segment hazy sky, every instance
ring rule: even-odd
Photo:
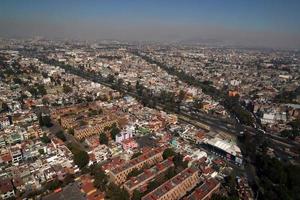
[[[43,36],[49,38],[61,38],[97,40],[106,39],[132,40],[137,41],[143,40],[152,41],[182,41],[220,42],[226,44],[291,48],[300,48],[300,0],[138,0],[40,0],[0,0],[0,37],[22,37]]]

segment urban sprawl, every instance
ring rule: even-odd
[[[62,199],[95,200],[105,199],[120,200],[171,200],[176,199],[191,200],[214,199],[299,199],[300,161],[300,52],[262,49],[248,49],[176,44],[164,45],[152,43],[135,44],[113,41],[93,43],[73,41],[52,41],[35,38],[30,40],[0,39],[0,199],[31,199],[58,200]]]

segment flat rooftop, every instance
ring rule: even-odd
[[[183,199],[186,200],[199,200],[203,199],[212,191],[218,188],[220,184],[217,180],[213,179],[207,179],[209,180],[205,180],[199,187],[198,186],[192,194],[185,198]]]
[[[130,189],[133,188],[137,185],[146,181],[152,178],[153,178],[162,172],[171,167],[175,165],[174,164],[172,160],[167,159],[157,164],[151,168],[150,169],[146,169],[144,172],[137,176],[132,178],[126,182],[125,181],[125,185]]]
[[[111,171],[114,174],[119,174],[119,173],[128,169],[148,159],[154,156],[163,151],[163,148],[157,148],[145,154],[143,154],[139,156],[120,166],[115,168]]]
[[[67,187],[62,188],[62,191],[56,193],[54,192],[44,197],[42,197],[42,200],[86,200],[86,198],[84,194],[82,193],[81,192],[79,187],[77,183],[72,183],[66,186]]]
[[[167,193],[171,190],[179,185],[185,180],[190,177],[199,170],[195,167],[189,167],[191,168],[187,168],[181,172],[171,179],[167,181],[160,186],[159,187],[143,197],[142,200],[154,200],[158,199]]]

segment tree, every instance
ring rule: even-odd
[[[300,130],[300,118],[298,118],[289,123],[289,125],[291,125],[294,131],[295,130]]]
[[[85,126],[89,123],[83,120],[80,120],[79,123],[80,126]]]
[[[132,91],[132,87],[131,82],[127,82],[127,89],[128,91]]]
[[[50,138],[44,133],[42,137],[40,138],[42,142],[46,144],[51,142]]]
[[[175,167],[171,167],[167,170],[166,175],[166,177],[168,180],[175,176],[176,174]]]
[[[185,96],[185,92],[182,90],[180,90],[178,97],[180,103],[184,100]]]
[[[124,84],[124,80],[120,78],[119,78],[117,82],[117,85],[118,89],[122,88]]]
[[[44,150],[43,149],[39,149],[38,151],[41,155],[45,154]]]
[[[57,137],[63,141],[66,141],[66,138],[63,131],[59,131],[56,133],[56,137]]]
[[[193,106],[197,109],[202,109],[203,107],[203,101],[200,99],[195,99],[193,103]]]
[[[133,159],[143,154],[139,151],[135,153],[131,156],[131,159]]]
[[[147,192],[150,192],[154,190],[155,189],[160,186],[160,183],[156,180],[154,180],[150,182],[147,187]]]
[[[140,191],[136,189],[136,190],[133,191],[133,194],[131,199],[134,200],[142,200],[140,199],[144,196],[143,195]]]
[[[163,159],[166,159],[175,155],[176,153],[172,150],[174,149],[168,148],[166,149],[165,149],[162,156],[163,156]]]
[[[37,87],[38,94],[42,95],[43,96],[47,94],[47,92],[44,85],[43,84],[39,84],[35,87]]]
[[[111,132],[110,130],[111,134],[111,137],[114,141],[116,136],[116,135],[120,133],[121,130],[118,128],[116,123],[114,123],[111,128]]]
[[[52,191],[56,189],[57,189],[62,186],[62,182],[57,179],[54,180],[47,184],[46,188]]]
[[[48,115],[39,114],[38,116],[38,120],[41,127],[43,126],[50,127],[53,125],[51,121],[51,117]]]
[[[96,171],[95,175],[94,186],[102,191],[106,190],[105,189],[105,187],[108,181],[107,175],[99,168],[100,169]]]
[[[106,193],[106,197],[107,195],[108,199],[113,200],[128,200],[130,199],[129,196],[128,192],[125,190],[120,188],[116,185],[114,183],[110,183],[107,188]]]
[[[142,173],[143,170],[139,170],[135,168],[136,169],[134,169],[127,175],[127,179],[129,179],[129,178],[137,176],[141,173]]]
[[[188,164],[188,162],[187,161],[183,161],[183,156],[180,154],[178,153],[177,152],[173,158],[173,160],[175,167],[175,168],[177,172],[181,171],[186,168],[187,168]]]
[[[275,158],[272,158],[264,154],[257,154],[255,162],[255,166],[257,170],[257,174],[259,178],[259,182],[262,192],[261,199],[299,199],[300,185],[299,176],[300,172],[300,168],[299,166],[287,164],[282,162]]]
[[[42,121],[43,119],[43,124],[47,127],[51,127],[53,125],[51,121],[51,119],[49,115],[45,115],[44,117],[43,115]]]
[[[84,151],[80,151],[74,154],[74,163],[81,169],[86,166],[89,162],[89,154],[88,156],[87,152]]]
[[[5,102],[3,102],[2,105],[2,111],[6,111],[5,112],[9,111],[10,108],[9,107],[7,103]]]
[[[47,94],[47,92],[44,85],[42,84],[35,84],[34,86],[30,86],[28,90],[32,95],[36,97],[36,96],[40,95],[43,96]]]
[[[42,101],[43,105],[48,105],[49,103],[49,99],[47,98],[43,98]]]
[[[68,131],[68,132],[70,135],[74,135],[74,129],[73,128],[69,128]]]
[[[226,184],[229,188],[230,190],[229,192],[231,196],[235,196],[237,195],[236,192],[236,182],[235,175],[236,174],[232,173],[230,175],[226,177]]]
[[[63,84],[63,92],[67,94],[72,92],[73,90],[69,85],[65,84]]]
[[[109,74],[107,77],[107,79],[109,83],[113,83],[115,80],[115,76],[113,74]]]
[[[99,142],[102,144],[108,145],[108,139],[105,133],[100,133],[99,138]]]
[[[75,178],[74,174],[66,174],[66,175],[63,181],[63,185],[65,186],[69,184],[70,183],[74,182],[74,178]]]
[[[21,79],[17,77],[13,78],[14,83],[17,84],[21,85],[23,83]]]

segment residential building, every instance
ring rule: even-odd
[[[159,162],[163,160],[162,156],[164,148],[155,148],[157,149],[150,150],[150,151],[135,158],[124,164],[109,171],[109,176],[111,181],[118,185],[123,183],[127,180],[127,176],[132,170],[136,169],[140,169],[144,167],[146,165],[150,165],[150,166]]]
[[[15,194],[12,183],[10,179],[4,179],[0,180],[0,195],[1,199],[5,200],[8,199],[15,197]]]
[[[206,200],[210,199],[210,198],[214,193],[218,192],[220,186],[220,182],[212,178],[210,179],[208,179],[204,180],[200,186],[196,188],[194,192],[188,196],[183,199],[185,200]]]
[[[129,180],[125,182],[123,186],[127,190],[130,195],[134,192],[133,191],[142,187],[147,186],[148,183],[156,177],[160,176],[169,169],[169,168],[174,166],[174,164],[171,159],[167,159],[157,164],[156,165],[149,169],[144,170],[144,172],[135,177],[133,177]]]
[[[164,183],[160,186],[143,197],[142,196],[142,200],[176,200],[182,198],[188,192],[194,188],[199,183],[200,179],[199,169],[195,167],[189,167],[191,168],[187,168],[181,172],[171,179]]]

